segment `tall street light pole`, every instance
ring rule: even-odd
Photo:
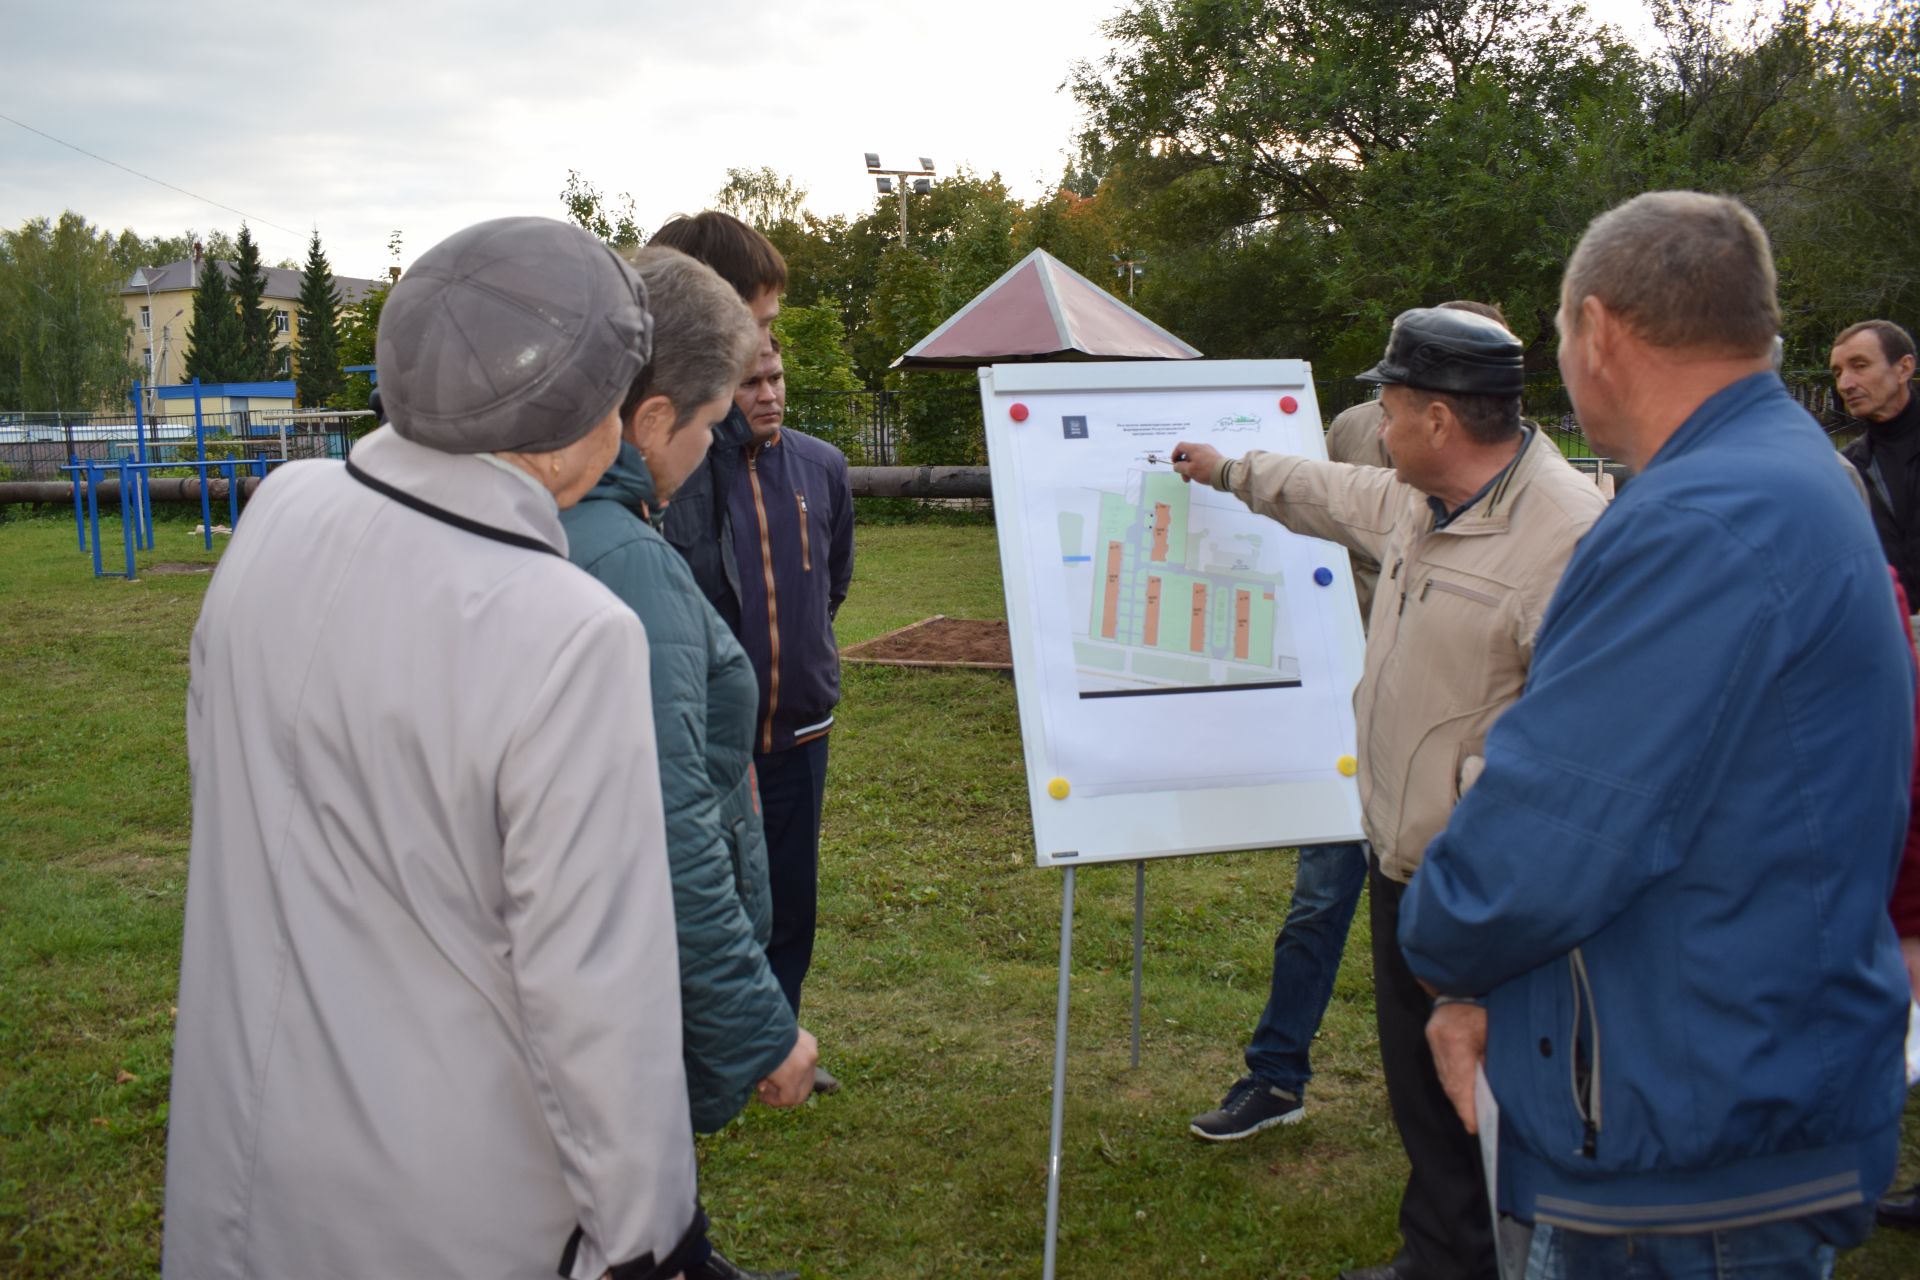
[[[916,194],[930,193],[930,181],[935,172],[933,161],[927,157],[918,157],[920,167],[916,169],[896,169],[883,167],[878,153],[864,153],[868,173],[876,176],[876,188],[880,194],[890,194],[895,190],[894,178],[900,179],[898,186],[900,201],[901,235],[903,247],[908,239],[908,212],[909,178],[912,192]]]

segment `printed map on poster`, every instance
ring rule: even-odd
[[[1178,443],[1211,444],[1229,458],[1254,450],[1325,457],[1309,371],[1302,362],[1192,362],[996,367],[982,373],[982,392],[1028,784],[1039,861],[1053,863],[1353,839],[1359,830],[1356,786],[1341,762],[1356,752],[1351,696],[1360,672],[1361,635],[1344,548],[1292,532],[1228,494],[1181,480],[1170,459]]]
[[[1080,699],[1299,686],[1300,666],[1287,613],[1277,527],[1225,495],[1186,484],[1169,470],[1128,470],[1123,484],[1112,488],[1074,488],[1057,492],[1057,526],[1068,591],[1085,602],[1071,637]]]

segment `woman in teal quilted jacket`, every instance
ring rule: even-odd
[[[672,249],[641,249],[632,260],[647,289],[655,326],[654,355],[621,407],[623,437],[619,455],[594,489],[563,516],[571,560],[610,588],[638,614],[646,630],[679,953],[684,1055],[693,1125],[700,1132],[718,1131],[756,1095],[767,1105],[794,1106],[810,1096],[817,1048],[813,1037],[798,1026],[763,952],[771,922],[765,846],[751,765],[758,686],[748,658],[697,586],[684,560],[654,528],[674,490],[707,453],[713,424],[723,418],[761,340],[750,315],[733,290],[706,266]],[[686,1272],[690,1280],[747,1275],[717,1254]]]

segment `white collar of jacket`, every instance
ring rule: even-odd
[[[529,477],[511,474],[500,459],[440,452],[409,441],[385,424],[355,443],[350,456],[354,465],[369,476],[441,510],[495,530],[537,540],[564,557],[569,547],[554,498]]]

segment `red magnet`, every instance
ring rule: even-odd
[[[1298,408],[1298,402],[1295,397],[1289,395],[1281,398],[1278,405],[1285,414],[1292,414],[1296,412]]]
[[[1025,404],[1016,402],[1010,407],[1009,415],[1014,422],[1024,422],[1029,417],[1029,410]]]

